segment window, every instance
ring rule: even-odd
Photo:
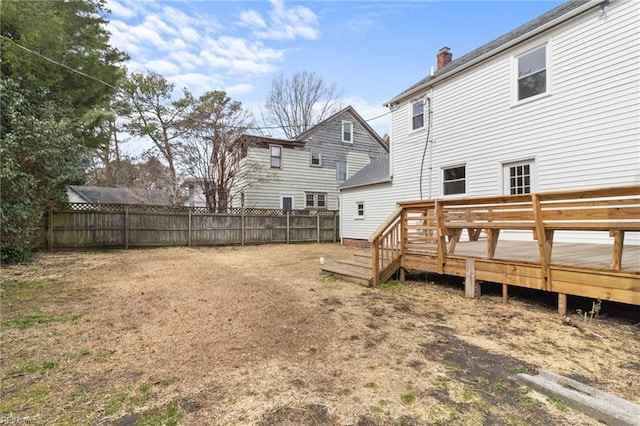
[[[466,187],[465,183],[466,177],[466,166],[457,166],[443,169],[443,195],[464,194],[466,191]]]
[[[360,201],[361,202],[356,202],[356,213],[355,218],[358,219],[363,219],[364,217],[364,202]]]
[[[411,104],[412,114],[411,113],[412,121],[412,130],[420,129],[424,127],[424,100],[421,99]]]
[[[547,77],[546,54],[546,45],[532,51],[517,58],[517,100],[523,100],[547,92]]]
[[[280,146],[271,145],[270,148],[270,162],[271,168],[281,168],[282,147]]]
[[[345,142],[349,143],[353,143],[353,123],[345,121],[343,121],[342,124],[342,141]]]
[[[290,195],[281,195],[281,208],[284,210],[293,210],[294,208],[294,196]]]
[[[320,152],[311,150],[310,155],[310,162],[311,166],[321,167],[322,165],[322,156]]]
[[[524,162],[514,163],[504,165],[505,187],[505,193],[511,195],[528,194],[532,192],[533,182],[533,161],[528,161]]]
[[[327,209],[327,197],[326,193],[320,193],[307,192],[305,195],[305,208],[312,208]]]
[[[347,163],[345,162],[337,162],[337,179],[340,183],[347,180]]]

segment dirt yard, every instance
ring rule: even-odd
[[[562,324],[553,307],[515,297],[505,306],[497,295],[465,300],[462,286],[419,282],[367,288],[320,275],[319,256],[329,261],[350,256],[350,249],[335,244],[212,248],[175,248],[117,251],[44,254],[33,264],[2,268],[1,409],[0,420],[33,424],[146,425],[428,425],[432,424],[487,425],[594,425],[598,422],[511,380],[515,374],[543,368],[571,377],[630,400],[640,402],[640,328],[635,320],[608,318],[606,303],[601,314],[582,331]]]

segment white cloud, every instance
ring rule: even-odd
[[[308,8],[301,6],[295,6],[287,8],[282,0],[272,0],[271,3],[272,8],[268,13],[269,20],[265,20],[259,13],[253,10],[243,11],[240,16],[240,25],[251,28],[255,36],[261,39],[282,40],[291,40],[299,37],[311,40],[315,40],[319,37],[318,24],[318,20],[315,14]]]
[[[149,69],[163,75],[173,75],[181,71],[180,67],[174,63],[169,61],[160,59],[157,59],[146,62],[145,66]]]
[[[129,19],[134,17],[138,14],[135,9],[122,5],[119,1],[115,0],[107,0],[105,5],[107,10],[110,10],[112,15],[120,18]]]

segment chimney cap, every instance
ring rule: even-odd
[[[446,46],[442,47],[439,51],[439,53],[443,53],[445,52],[449,53],[450,52],[450,48]]]

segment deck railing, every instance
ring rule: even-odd
[[[476,241],[483,232],[486,236],[486,259],[490,260],[494,258],[501,230],[516,230],[532,232],[538,247],[540,267],[544,282],[543,289],[553,291],[551,279],[551,257],[555,231],[574,231],[585,233],[596,231],[607,231],[613,239],[610,271],[621,271],[625,233],[640,231],[640,185],[517,195],[402,202],[392,216],[370,237],[374,250],[374,283],[381,281],[384,275],[389,275],[389,268],[400,268],[405,251],[437,253],[437,266],[433,272],[441,273],[445,271],[449,256],[453,255],[465,229],[470,241]]]

